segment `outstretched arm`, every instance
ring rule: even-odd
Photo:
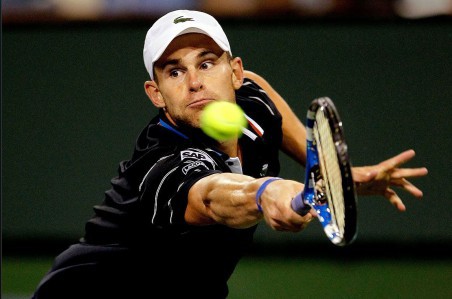
[[[256,202],[256,192],[269,177],[256,179],[248,176],[231,173],[219,173],[202,178],[190,188],[185,218],[186,222],[193,225],[208,225],[217,223],[236,228],[245,228],[253,226],[263,219],[273,230],[296,232],[302,230],[312,220],[313,214],[301,216],[293,211],[290,204],[293,197],[303,189],[303,184],[290,180],[276,180],[269,184],[263,191],[259,201],[262,208],[262,213],[258,210]]]
[[[400,168],[398,167],[412,159],[415,155],[414,150],[407,150],[391,158],[381,162],[375,165],[359,167],[353,167],[353,176],[354,180],[357,185],[357,191],[358,195],[381,195],[388,199],[399,211],[404,211],[407,209],[393,187],[398,187],[418,198],[422,197],[422,191],[406,179],[411,178],[419,177],[427,175],[428,171],[425,167],[415,168]],[[301,165],[305,166],[306,158],[306,131],[304,126],[286,102],[271,86],[264,78],[250,71],[245,71],[245,76],[253,80],[263,88],[280,112],[283,118],[283,141],[282,150]]]

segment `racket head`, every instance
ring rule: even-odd
[[[331,242],[338,246],[344,246],[353,242],[357,234],[357,197],[351,170],[352,166],[350,160],[341,119],[333,101],[326,96],[312,101],[307,114],[307,140],[308,148],[305,185],[303,192],[303,201],[316,211],[325,233]]]

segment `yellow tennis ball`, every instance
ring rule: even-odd
[[[205,134],[218,141],[224,141],[240,137],[242,134],[242,128],[247,127],[247,121],[244,112],[237,104],[225,101],[215,101],[208,104],[203,111],[200,118],[200,125]]]

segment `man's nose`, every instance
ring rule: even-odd
[[[188,81],[190,93],[191,92],[196,92],[202,89],[203,87],[202,76],[198,71],[194,70],[190,70],[189,72],[188,70],[188,77],[189,83]]]

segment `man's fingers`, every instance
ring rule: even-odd
[[[385,170],[395,169],[396,168],[412,159],[415,155],[415,151],[411,149],[403,152],[389,159],[384,161],[379,164]]]
[[[315,217],[310,213],[309,213],[302,217],[303,220],[300,221],[297,214],[297,220],[292,222],[288,222],[277,219],[274,219],[270,218],[266,219],[267,223],[273,230],[280,231],[284,231],[297,232],[301,231],[306,228],[309,224]]]
[[[389,188],[387,189],[386,190],[384,196],[388,199],[391,204],[395,206],[398,210],[402,212],[406,210],[406,208],[402,201],[394,190],[393,190]]]
[[[423,167],[421,168],[405,168],[395,169],[391,174],[391,178],[397,179],[404,178],[415,177],[419,177],[424,176],[428,174],[428,172],[427,168]]]
[[[392,180],[390,181],[390,185],[392,186],[396,186],[401,188],[407,192],[418,198],[420,198],[423,196],[423,192],[418,188],[406,179],[402,178],[403,179]]]

